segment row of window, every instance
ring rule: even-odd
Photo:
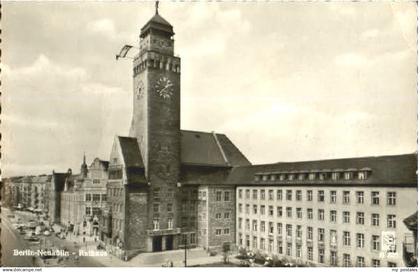
[[[229,235],[230,233],[230,229],[228,228],[221,229],[219,228],[215,230],[215,233],[217,236],[222,235]]]
[[[223,215],[224,220],[225,219],[229,219],[230,218],[230,214],[229,212],[225,212]],[[215,216],[216,219],[222,219],[222,213],[216,213]]]
[[[373,251],[381,251],[381,243],[379,235],[372,235],[370,241],[370,249]],[[355,237],[355,246],[360,249],[365,248],[365,233],[356,233]],[[330,237],[329,238],[330,246],[336,247],[340,244],[338,240],[337,230],[329,230]],[[351,233],[348,231],[342,231],[342,241],[341,245],[346,246],[352,246],[351,237]],[[322,244],[326,241],[326,233],[324,228],[318,228],[316,240]],[[314,240],[314,227],[306,227],[306,240],[310,242]],[[295,229],[295,237],[298,241],[303,239],[303,228],[301,225],[297,225]],[[288,238],[291,239],[293,231],[293,226],[287,223],[286,228],[286,233]],[[266,238],[262,237],[260,239],[260,249],[265,250],[264,242]],[[252,236],[253,242],[252,244],[253,248],[257,248],[257,236]],[[392,245],[387,252],[396,253],[396,245]],[[245,235],[246,241],[245,246],[249,247],[249,243],[250,235]],[[243,245],[241,241],[243,237],[242,233],[238,233],[240,245]],[[282,240],[277,238],[278,244],[282,244]],[[268,241],[274,241],[274,238],[269,238]],[[299,245],[302,243],[297,243],[295,244]]]
[[[387,228],[396,228],[396,214],[389,214],[386,216],[387,224]],[[355,219],[356,224],[361,225],[365,224],[365,212],[356,212]],[[376,213],[372,213],[370,223],[373,226],[380,226],[380,214]],[[342,211],[342,223],[351,224],[351,213],[348,211]],[[337,223],[337,211],[331,210],[329,214],[329,221],[332,223]],[[325,211],[322,209],[318,209],[318,215],[317,217],[319,221],[325,221]],[[313,209],[308,207],[307,212],[307,220],[313,220]],[[296,219],[303,219],[301,208],[296,208]],[[287,206],[286,211],[286,217],[292,218],[292,208]],[[282,217],[283,213],[282,211],[282,207],[277,207],[277,217]],[[269,215],[273,216],[274,213],[272,205],[269,208]],[[241,227],[243,218],[238,217],[238,223]],[[262,207],[261,212],[262,216],[264,214],[263,211],[265,211],[264,207]],[[253,212],[258,212],[255,208]],[[246,219],[246,222],[249,222],[249,219]]]
[[[330,251],[329,261],[326,259],[325,248],[319,248],[317,262],[323,264],[328,263],[332,266],[340,266],[349,267],[353,266],[362,267],[366,266],[365,257],[359,256],[356,257],[356,261],[354,264],[350,254],[343,253],[342,263],[338,260],[338,252],[333,250]],[[250,244],[250,239],[248,235],[247,235],[245,242],[241,235],[239,237],[239,244],[249,249],[251,248],[267,251],[270,253],[274,252],[274,239],[269,239],[266,248],[266,239],[260,237],[260,248],[257,247],[257,237],[253,237],[252,246]],[[292,243],[286,243],[286,249],[284,253],[283,246],[283,241],[277,241],[277,254],[284,254],[288,256],[292,256],[293,248]],[[311,261],[314,261],[314,250],[312,246],[307,246],[307,254],[306,258]],[[295,247],[295,258],[303,258],[302,253],[302,245],[297,244]],[[378,259],[373,258],[371,261],[371,266],[376,267],[380,267],[382,262]],[[387,267],[396,267],[396,263],[392,262],[387,262]]]
[[[85,210],[85,214],[88,216],[99,216],[99,215],[101,212],[101,208],[97,207],[86,207]]]
[[[123,188],[109,188],[107,190],[107,194],[110,196],[116,197],[115,196],[119,197],[123,196]]]
[[[367,179],[372,170],[368,169],[363,169],[359,170],[355,169],[349,169],[347,170],[339,170],[333,171],[329,170],[319,171],[306,171],[298,173],[294,172],[270,173],[257,173],[254,177],[255,181],[290,181],[297,180],[301,181],[308,180],[330,180],[328,179],[337,180],[343,179],[348,180],[356,179],[363,180]]]
[[[107,195],[105,194],[94,194],[86,193],[85,197],[85,201],[94,201],[98,202],[102,200],[103,202],[106,201],[107,201]]]
[[[222,198],[224,202],[225,201],[230,201],[231,199],[231,193],[230,191],[226,191],[222,192],[223,191],[217,191],[216,194],[216,201],[222,201]],[[223,194],[223,198],[222,197]]]
[[[153,222],[153,230],[160,230],[160,223],[159,219],[154,219]],[[172,218],[168,218],[167,223],[167,229],[173,229],[173,220]]]
[[[295,190],[294,194],[293,194],[293,190],[286,190],[285,197],[287,201],[293,201],[293,195],[295,196],[295,201],[303,201],[303,190]],[[252,200],[266,200],[266,189],[252,189]],[[370,195],[370,205],[380,205],[380,191],[373,191]],[[386,201],[387,205],[396,205],[396,192],[387,192],[386,197]],[[358,204],[364,204],[365,200],[365,191],[355,191],[355,202]],[[245,190],[245,199],[251,199],[251,189],[238,189],[238,198],[243,200],[243,190]],[[346,204],[350,204],[350,199],[351,191],[342,191],[342,203]],[[317,202],[326,202],[326,195],[324,190],[317,190]],[[329,203],[337,203],[337,198],[338,196],[337,191],[333,190],[329,192]],[[276,201],[283,201],[283,189],[276,189]],[[313,201],[313,190],[306,190],[306,201]],[[268,200],[275,201],[275,196],[274,194],[275,190],[269,188],[268,193]]]

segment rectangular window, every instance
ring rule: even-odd
[[[238,205],[238,212],[241,213],[242,213],[242,205],[240,202]]]
[[[356,244],[357,248],[364,248],[364,234],[361,233],[357,233],[356,236]]]
[[[231,213],[227,212],[225,213],[224,214],[224,219],[229,219],[230,218],[230,214]]]
[[[314,219],[313,218],[313,209],[309,208],[307,210],[307,218],[310,220]]]
[[[257,237],[253,236],[253,243],[252,241],[253,248],[257,249]]]
[[[282,217],[282,207],[278,206],[277,209],[277,217]]]
[[[242,218],[238,218],[238,228],[241,229],[242,227],[242,223],[243,219]]]
[[[343,191],[343,203],[345,204],[349,204],[350,202],[350,191]]]
[[[392,262],[387,262],[387,267],[397,267],[396,263]]]
[[[223,231],[224,234],[226,235],[230,233],[230,229],[229,228],[225,228]]]
[[[296,201],[301,201],[302,199],[302,191],[301,190],[297,190],[296,193]]]
[[[364,192],[362,191],[357,191],[356,194],[356,202],[359,204],[363,204],[364,202]]]
[[[324,192],[323,190],[319,190],[318,193],[318,202],[324,202],[325,199]]]
[[[358,256],[357,259],[357,267],[364,267],[365,265],[365,261],[364,257]]]
[[[260,198],[261,200],[265,200],[265,189],[261,189],[260,192]]]
[[[343,261],[344,267],[351,267],[351,259],[350,254],[343,254]]]
[[[261,221],[260,224],[260,232],[265,232],[265,228],[266,224],[265,226],[265,221]]]
[[[313,240],[313,228],[311,227],[307,227],[307,240],[311,240],[309,241]]]
[[[324,242],[325,240],[325,230],[322,228],[318,228],[318,241],[320,242]]]
[[[238,192],[238,198],[241,199],[242,199],[242,189],[239,189]]]
[[[312,190],[307,190],[307,201],[312,201],[313,199],[313,194]]]
[[[216,229],[216,235],[221,235],[222,233],[222,229]]]
[[[372,267],[380,267],[380,260],[378,259],[372,259]]]
[[[248,219],[246,219],[246,227],[245,225],[246,229],[246,230],[250,230],[250,220]]]
[[[297,225],[296,228],[296,237],[298,238],[302,238],[302,227],[301,225]]]
[[[387,227],[390,228],[396,228],[396,215],[387,215]]]
[[[85,211],[86,215],[90,215],[91,213],[91,207],[86,207]]]
[[[274,234],[274,223],[273,222],[269,222],[269,232],[270,234]]]
[[[313,247],[308,247],[307,250],[308,260],[311,260],[312,262],[313,258]]]
[[[174,219],[170,218],[168,220],[168,229],[172,229],[173,227],[173,220]]]
[[[101,201],[103,202],[107,201],[107,194],[102,194],[101,197]]]
[[[249,214],[250,210],[250,205],[248,204],[246,204],[245,209],[245,213],[248,214]]]
[[[356,224],[360,224],[363,225],[364,223],[364,213],[362,212],[357,212],[356,215]]]
[[[253,231],[257,231],[258,229],[257,220],[253,220],[252,223],[252,229]]]
[[[296,256],[297,258],[301,258],[302,256],[302,246],[300,245],[296,245]]]
[[[224,193],[224,201],[230,201],[230,192],[226,191]]]
[[[261,205],[260,208],[260,213],[261,215],[265,215],[265,205]]]
[[[372,235],[372,250],[377,251],[381,250],[380,249],[380,236],[378,235]]]
[[[343,214],[343,223],[350,223],[350,212],[348,211],[344,211]]]
[[[282,198],[282,190],[277,190],[277,200],[280,200],[281,202]]]
[[[269,208],[269,216],[274,216],[274,207],[270,205]]]
[[[375,192],[371,192],[371,204],[374,205],[379,205],[380,203],[379,192],[377,191],[373,191]]]
[[[269,238],[268,251],[269,253],[273,252],[274,242],[274,240],[270,239]]]
[[[388,192],[387,195],[387,205],[392,205],[392,206],[396,205],[396,192]]]
[[[153,230],[159,230],[159,220],[155,219],[154,221],[153,219]]]
[[[167,206],[167,210],[168,212],[172,212],[173,210],[173,204],[172,203],[168,203]]]
[[[258,214],[258,206],[257,205],[253,205],[253,214]]]
[[[159,211],[159,204],[158,203],[154,203],[153,206],[153,211],[156,213],[160,212]]]
[[[350,232],[344,231],[343,234],[343,245],[346,246],[351,246],[351,243]]]
[[[245,194],[246,199],[250,199],[250,190],[248,189],[246,189]]]
[[[282,236],[282,223],[277,223],[277,234],[280,236]]]
[[[288,224],[286,226],[286,233],[287,237],[292,237],[292,225]]]
[[[260,248],[261,250],[265,250],[265,240],[266,239],[262,238],[260,240]]]
[[[222,192],[218,191],[217,193],[216,191],[216,201],[222,201]]]
[[[286,254],[287,256],[291,256],[292,254],[292,243],[287,243]]]
[[[337,211],[333,210],[331,211],[330,212],[330,222],[335,223],[336,223],[337,219]]]
[[[257,189],[253,189],[252,192],[252,198],[253,200],[257,200],[258,198],[258,190]]]
[[[292,190],[287,190],[286,193],[286,200],[288,201],[292,201]]]
[[[302,219],[302,208],[296,208],[296,214],[298,219]]]
[[[293,217],[292,216],[292,208],[290,207],[286,207],[286,216],[289,218]]]
[[[325,252],[324,249],[319,249],[319,263],[323,263],[325,262],[324,257]]]
[[[318,220],[323,221],[324,219],[324,210],[322,209],[318,209]]]
[[[372,226],[379,226],[380,223],[379,218],[379,214],[374,213],[374,214],[371,215]]]
[[[335,191],[330,191],[330,203],[336,203],[337,196],[337,192]]]
[[[337,252],[335,251],[330,251],[330,265],[332,266],[336,266],[338,265],[337,258]]]
[[[270,201],[274,200],[274,191],[273,190],[269,190],[269,194],[268,197],[269,195],[269,200],[272,200]]]
[[[86,194],[85,198],[87,202],[88,201],[91,201],[91,194]]]
[[[283,254],[283,248],[282,241],[277,241],[277,250],[278,254]]]

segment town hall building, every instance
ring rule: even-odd
[[[156,13],[140,31],[139,53],[133,59],[133,114],[129,136],[116,136],[111,151],[109,162],[107,192],[108,205],[102,216],[100,239],[113,253],[121,257],[130,257],[142,252],[150,252],[190,247],[201,247],[207,249],[221,248],[224,244],[292,260],[305,265],[354,266],[403,266],[403,256],[411,232],[402,224],[402,220],[417,211],[417,154],[303,162],[279,163],[264,165],[252,165],[226,135],[213,132],[188,131],[180,129],[181,58],[174,56],[174,29],[155,9]]]

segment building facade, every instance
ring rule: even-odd
[[[327,266],[405,266],[403,259],[403,244],[407,236],[412,235],[402,221],[417,210],[417,179],[416,175],[417,155],[363,158],[327,161],[290,163],[256,166],[245,170],[237,169],[237,175],[243,175],[236,188],[237,198],[237,244],[246,249],[304,265]]]

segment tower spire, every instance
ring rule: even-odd
[[[159,5],[159,1],[157,0],[155,3],[155,13],[158,14],[159,14],[158,11]]]

